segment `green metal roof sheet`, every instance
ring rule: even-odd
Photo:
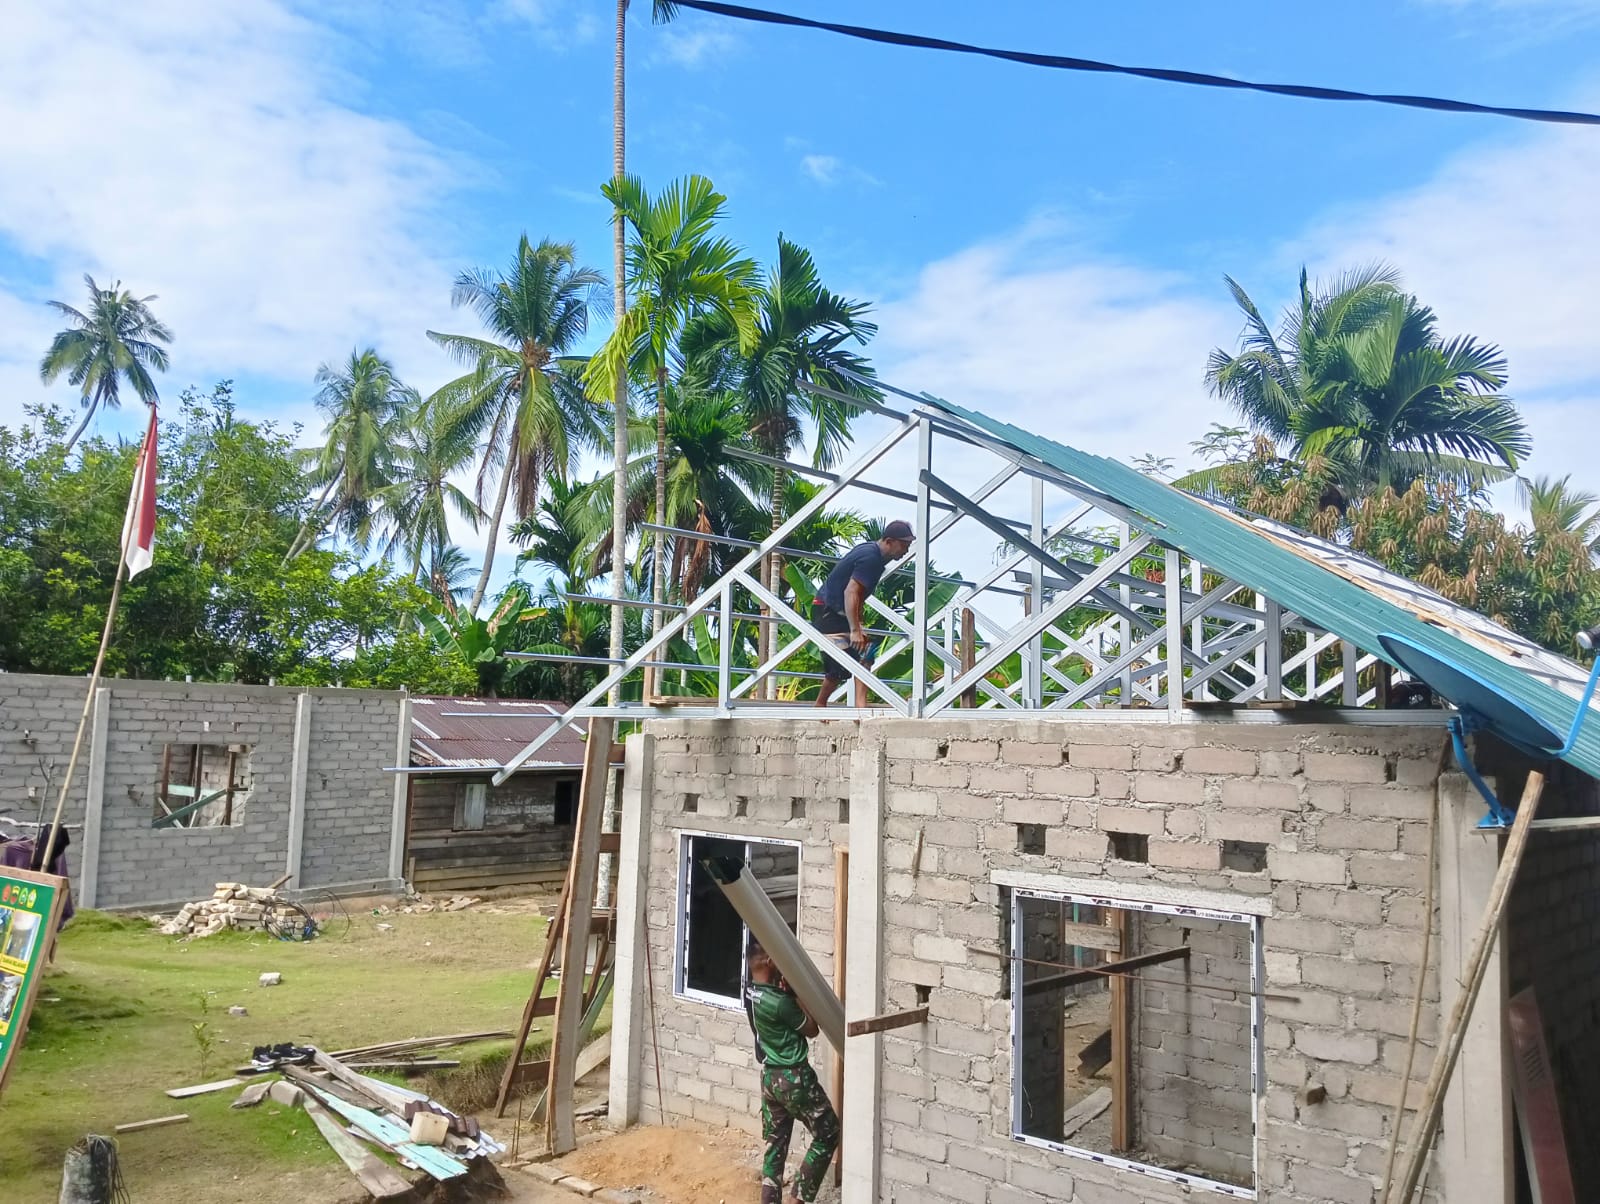
[[[1090,454],[923,393],[921,401],[1144,516],[1159,539],[1370,653],[1382,655],[1381,635],[1394,634],[1473,671],[1511,703],[1531,713],[1565,736],[1574,718],[1587,673],[1582,667],[1342,547],[1286,527],[1228,512],[1108,458]],[[1600,778],[1600,718],[1591,715],[1566,761]]]

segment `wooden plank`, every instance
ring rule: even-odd
[[[1112,1104],[1112,1088],[1102,1087],[1067,1111],[1064,1117],[1062,1140],[1069,1139],[1084,1127],[1106,1111]]]
[[[427,1049],[445,1048],[485,1040],[509,1038],[514,1034],[509,1030],[487,1030],[413,1038],[329,1052],[329,1056],[343,1060],[354,1057],[388,1054]]]
[[[408,1129],[387,1117],[349,1103],[330,1093],[321,1093],[321,1102],[332,1111],[341,1116],[363,1133],[368,1135],[396,1155],[414,1163],[431,1177],[442,1181],[466,1175],[468,1167],[435,1148],[411,1142]]]
[[[350,1069],[342,1062],[319,1050],[313,1053],[313,1064],[333,1078],[358,1091],[367,1094],[383,1107],[396,1112],[403,1112],[406,1097]]]
[[[1557,1092],[1534,988],[1529,987],[1508,1001],[1507,1016],[1512,1051],[1513,1089],[1523,1149],[1533,1185],[1533,1199],[1540,1204],[1576,1204],[1577,1199],[1565,1138]]]
[[[156,1128],[169,1126],[188,1122],[190,1118],[187,1114],[175,1114],[169,1116],[122,1124],[114,1125],[114,1132],[119,1134],[136,1132]]]
[[[929,1007],[923,1006],[916,1008],[850,1022],[847,1026],[847,1037],[855,1037],[869,1035],[926,1022],[929,1015]]]
[[[243,1080],[235,1077],[203,1084],[167,1090],[165,1094],[169,1097],[177,1099],[183,1099],[224,1090],[242,1084]]]
[[[846,971],[848,942],[849,848],[836,847],[834,851],[834,989],[841,1002],[846,1002]],[[832,1080],[834,1107],[842,1122],[844,1115],[844,1057],[840,1051],[832,1050]],[[834,1185],[839,1187],[842,1177],[842,1156],[835,1158],[833,1168]]]
[[[409,1181],[343,1129],[317,1100],[308,1096],[303,1102],[303,1107],[320,1133],[371,1196],[382,1199],[407,1193],[413,1188]]]
[[[1120,938],[1116,932],[1103,926],[1063,920],[1060,925],[1062,943],[1114,953],[1121,953]]]
[[[230,1109],[242,1109],[256,1106],[266,1097],[271,1085],[266,1082],[257,1082],[246,1086],[244,1090],[230,1105]]]
[[[973,668],[977,660],[975,614],[970,608],[961,608],[961,635],[958,676],[964,675]],[[975,684],[961,694],[959,705],[961,709],[972,709],[978,705],[978,688]]]
[[[579,1054],[575,1066],[575,1079],[579,1081],[609,1061],[611,1049],[611,1034],[607,1032],[587,1045]]]
[[[582,1035],[579,1030],[583,1018],[585,949],[598,876],[599,847],[615,722],[611,719],[597,718],[590,720],[575,828],[560,963],[564,971],[560,979],[552,1036],[550,1092],[546,1118],[547,1146],[558,1157],[577,1147],[573,1112],[574,1069]]]
[[[1141,968],[1177,960],[1187,960],[1191,952],[1186,945],[1177,948],[1144,954],[1107,963],[1100,967],[1088,968],[1023,982],[1023,992],[1028,993],[1060,989],[1101,978],[1109,978],[1114,988],[1116,983],[1125,982],[1130,973]]]
[[[511,1081],[515,1084],[548,1079],[550,1062],[546,1059],[532,1062],[519,1063],[512,1068]]]
[[[1116,973],[1110,980],[1110,1005],[1112,1093],[1111,1145],[1113,1152],[1124,1152],[1130,1149],[1134,1138],[1133,1097],[1130,1054],[1132,986],[1126,974]],[[1126,910],[1114,908],[1106,912],[1107,929],[1115,934],[1119,949],[1129,949],[1131,936],[1131,916]],[[1131,958],[1111,965],[1123,965],[1140,959]],[[1186,958],[1188,952],[1186,948],[1181,951]]]

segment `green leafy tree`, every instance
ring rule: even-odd
[[[604,302],[604,278],[597,272],[577,265],[573,245],[542,240],[536,247],[523,235],[510,268],[502,274],[483,268],[458,275],[451,303],[472,309],[484,327],[485,337],[428,332],[428,336],[471,370],[440,389],[429,401],[450,411],[458,428],[483,442],[477,499],[482,503],[492,474],[499,477],[481,573],[468,608],[476,612],[486,594],[509,495],[515,490],[513,512],[519,519],[534,512],[542,483],[549,477],[566,477],[581,449],[601,447],[600,411],[587,399],[577,376],[584,362],[569,355],[587,331],[591,308]]]
[[[1345,275],[1330,287],[1313,289],[1302,270],[1297,303],[1289,308],[1276,335],[1244,289],[1230,277],[1226,281],[1247,322],[1238,353],[1213,350],[1205,373],[1208,386],[1235,409],[1254,431],[1288,448],[1296,461],[1318,455],[1328,462],[1331,480],[1349,498],[1391,487],[1403,492],[1414,479],[1445,479],[1475,487],[1508,477],[1532,446],[1517,407],[1504,394],[1506,360],[1498,348],[1466,336],[1442,339],[1433,312],[1400,289],[1398,274],[1377,264]]]
[[[343,366],[320,365],[314,380],[319,387],[314,404],[327,416],[323,447],[306,455],[312,482],[322,491],[285,555],[286,561],[315,546],[330,526],[348,538],[360,554],[366,553],[384,492],[392,485],[394,450],[401,416],[416,409],[419,401],[416,391],[401,383],[391,363],[371,348],[353,351]]]
[[[741,352],[750,350],[756,334],[756,266],[731,241],[715,233],[727,199],[704,177],[696,175],[672,183],[653,199],[635,176],[616,177],[602,189],[629,228],[626,286],[632,306],[621,316],[603,348],[592,358],[585,378],[592,397],[613,399],[618,380],[632,372],[651,382],[656,399],[657,427],[655,512],[660,522],[667,513],[668,465],[668,382],[678,341],[689,322],[702,315],[721,314],[737,333]],[[652,598],[658,604],[665,600],[665,536],[657,531],[654,540]]]
[[[134,298],[118,281],[103,290],[87,273],[84,278],[91,298],[87,313],[58,300],[48,304],[68,321],[68,327],[55,335],[40,365],[41,380],[49,385],[64,375],[69,383],[79,388],[85,413],[81,422],[64,443],[69,455],[100,408],[118,409],[121,388],[125,382],[143,402],[155,404],[157,392],[151,370],[165,372],[170,364],[164,345],[172,342],[172,334],[153,314],[148,305],[157,297]]]

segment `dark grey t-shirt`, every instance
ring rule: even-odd
[[[874,590],[882,577],[886,566],[886,558],[878,543],[874,541],[855,546],[830,571],[822,587],[820,599],[829,610],[843,613],[845,608],[844,597],[850,579],[860,581],[868,594]]]

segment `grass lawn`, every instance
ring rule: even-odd
[[[120,1137],[122,1171],[132,1195],[140,1204],[281,1201],[315,1204],[364,1197],[302,1112],[267,1103],[254,1110],[230,1111],[233,1090],[178,1101],[164,1096],[164,1090],[229,1077],[257,1045],[289,1041],[334,1049],[410,1037],[514,1027],[529,990],[546,924],[536,913],[493,914],[471,909],[462,912],[383,915],[384,932],[371,912],[355,911],[348,932],[303,943],[284,943],[264,934],[227,933],[188,942],[160,935],[145,921],[81,912],[62,934],[56,965],[42,982],[29,1033],[0,1100],[0,1194],[7,1204],[50,1204],[57,1199],[62,1155],[84,1133],[109,1134],[114,1124],[186,1112],[191,1122]],[[472,1047],[464,1057],[503,1056],[507,1042]],[[263,971],[281,971],[283,985],[262,989],[256,982]],[[246,1018],[227,1014],[235,1003],[250,1009]]]

